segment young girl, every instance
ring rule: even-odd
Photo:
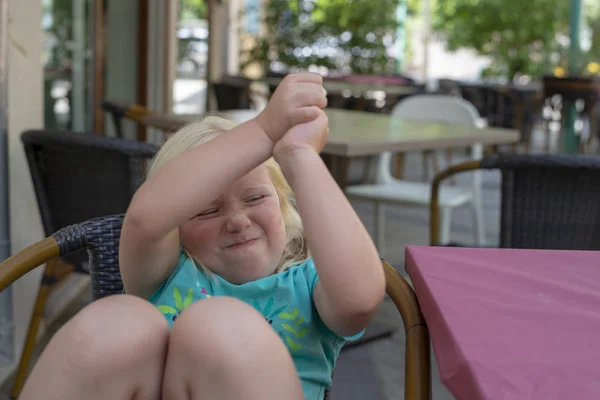
[[[239,126],[214,116],[181,129],[164,144],[150,169],[148,179],[137,192],[126,215],[122,229],[119,260],[126,294],[96,301],[80,313],[55,336],[36,367],[21,396],[26,399],[252,399],[321,399],[330,383],[334,363],[345,340],[362,333],[383,298],[385,282],[377,252],[361,222],[319,158],[328,133],[322,78],[318,74],[302,73],[284,78],[264,111],[256,118]]]

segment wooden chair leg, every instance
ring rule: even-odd
[[[29,367],[33,351],[35,347],[36,343],[39,326],[44,314],[46,304],[52,288],[57,279],[56,274],[57,270],[62,270],[59,259],[55,259],[48,262],[45,267],[44,272],[30,321],[27,334],[11,392],[10,396],[14,399],[18,398],[26,380],[29,371]]]

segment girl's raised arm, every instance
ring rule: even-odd
[[[318,153],[323,148],[328,132],[326,115],[322,114],[317,120],[293,127],[275,146],[274,154],[295,194],[300,215],[303,221],[306,238],[316,266],[319,277],[313,295],[316,307],[323,322],[332,330],[342,336],[352,336],[366,327],[383,298],[385,291],[385,280],[382,266],[375,247],[368,233],[340,188],[330,174]]]
[[[119,256],[120,268],[126,292],[148,298],[170,274],[177,263],[179,247],[178,227],[195,216],[223,193],[237,180],[272,156],[273,144],[292,126],[314,119],[326,103],[319,75],[305,73],[286,77],[279,86],[265,110],[255,118],[219,135],[206,143],[183,152],[166,163],[143,184],[133,198],[125,217],[121,237]],[[176,134],[169,140],[178,140]]]

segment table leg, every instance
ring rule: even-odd
[[[336,173],[334,176],[334,178],[342,190],[346,188],[348,180],[349,171],[350,163],[350,158],[346,157],[339,156],[335,156],[334,161],[336,165]]]
[[[364,183],[372,183],[373,181],[373,176],[378,171],[373,171],[373,167],[374,169],[376,167],[375,162],[375,158],[372,156],[370,156],[365,158],[365,166],[363,169],[362,179],[361,182]]]
[[[331,174],[332,168],[332,156],[328,154],[321,154],[321,158],[329,171],[330,171]]]
[[[403,177],[404,171],[405,157],[405,153],[396,153],[394,159],[394,165],[393,176],[397,179],[402,179]]]
[[[366,100],[364,96],[360,96],[357,101],[357,103],[356,110],[360,111],[364,111],[366,106]]]

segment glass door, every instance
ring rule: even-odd
[[[82,131],[91,129],[91,79],[88,79],[91,71],[91,29],[90,18],[91,0],[42,0],[42,28],[44,32],[44,46],[43,50],[44,72],[44,124],[46,129],[54,129]]]
[[[173,112],[177,114],[200,114],[206,111],[206,105],[208,46],[208,6],[206,0],[180,0],[178,18],[176,30],[177,40],[177,60],[173,90]]]

